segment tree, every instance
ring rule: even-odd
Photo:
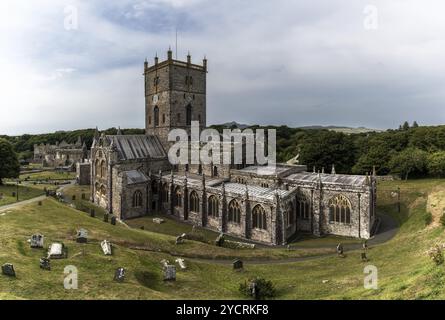
[[[426,172],[428,153],[422,150],[411,147],[393,155],[389,163],[390,168],[392,173],[397,174],[406,180],[408,180],[410,174],[422,175]]]
[[[413,128],[418,128],[419,126],[417,122],[418,121],[414,121],[412,127]]]
[[[406,131],[407,130],[411,127],[410,126],[408,122],[409,121],[405,121],[402,127],[402,129]]]
[[[0,139],[0,185],[2,185],[2,179],[7,178],[18,178],[20,171],[20,167],[17,155],[13,149],[11,143],[4,139]]]
[[[445,151],[440,151],[429,155],[428,157],[428,161],[427,166],[429,174],[436,177],[445,177]]]

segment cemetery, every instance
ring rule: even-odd
[[[424,282],[430,283],[429,288],[419,292],[425,295],[432,295],[430,279],[440,272],[425,252],[436,242],[443,238],[438,232],[444,228],[439,226],[433,234],[425,225],[427,194],[445,189],[445,185],[439,180],[423,180],[414,182],[384,182],[381,188],[379,210],[385,211],[402,225],[395,237],[382,244],[374,245],[372,240],[364,245],[345,239],[306,240],[292,245],[292,251],[287,247],[271,247],[251,244],[211,231],[179,223],[164,216],[140,218],[128,221],[128,226],[120,223],[111,225],[111,216],[105,224],[102,214],[91,218],[90,212],[80,211],[50,197],[43,201],[40,206],[35,202],[0,212],[1,240],[5,245],[0,248],[0,265],[4,266],[0,280],[0,286],[10,288],[9,292],[3,294],[3,298],[81,299],[92,296],[99,299],[115,299],[121,297],[139,299],[179,298],[192,299],[214,299],[253,298],[260,292],[254,279],[267,279],[276,289],[276,297],[286,299],[313,298],[351,298],[364,296],[397,298],[403,292],[416,298],[417,293],[399,289],[408,278],[422,288]],[[362,252],[366,252],[366,260],[379,266],[381,290],[367,292],[361,285],[364,265]],[[62,286],[63,270],[66,265],[74,265],[79,271],[79,289],[66,292]],[[393,198],[388,191],[397,188],[400,183],[404,201],[399,214]],[[75,201],[82,201],[81,190],[74,191],[69,189],[64,190],[65,199],[76,193]],[[339,258],[337,247],[341,241],[344,258]],[[416,277],[409,276],[413,267],[420,271]],[[240,284],[245,284],[247,295],[240,293]],[[413,189],[413,184],[425,192],[421,195]],[[154,218],[164,219],[163,223],[152,222]],[[45,287],[38,286],[42,282],[46,283]]]

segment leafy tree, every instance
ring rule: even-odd
[[[422,150],[414,148],[408,148],[398,153],[393,155],[389,163],[392,173],[397,174],[402,177],[406,180],[408,180],[410,174],[422,175],[426,173],[428,153]]]
[[[4,139],[0,139],[0,185],[2,185],[2,178],[18,178],[20,171],[20,167],[17,155],[13,149],[11,143]]]
[[[311,130],[302,140],[300,144],[300,162],[306,165],[310,168],[315,167],[319,169],[323,167],[329,172],[330,168],[334,163],[338,173],[349,173],[355,161],[354,145],[350,136],[348,136],[342,133],[324,130]]]
[[[407,129],[408,131],[410,127],[408,121],[405,121],[402,127],[402,129],[406,131]]]
[[[428,158],[427,166],[429,174],[436,177],[445,177],[445,151],[440,151],[429,155]]]

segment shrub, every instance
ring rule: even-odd
[[[442,253],[442,249],[441,246],[437,245],[433,246],[428,252],[429,257],[437,264],[435,265],[440,265],[444,262],[444,258]]]
[[[430,212],[427,212],[425,216],[425,226],[429,226],[427,225],[431,224],[432,220],[433,220],[432,215]]]
[[[272,298],[276,296],[276,290],[272,281],[261,278],[255,278],[240,284],[239,291],[245,296],[261,300],[263,299]],[[256,285],[256,294],[255,296],[252,290],[252,285],[254,282]]]

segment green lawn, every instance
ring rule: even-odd
[[[435,266],[425,253],[433,244],[445,242],[444,227],[431,228],[426,225],[427,218],[426,204],[428,195],[439,189],[445,189],[445,180],[421,180],[416,181],[383,183],[379,185],[379,212],[384,211],[398,219],[402,223],[399,233],[386,244],[370,248],[368,263],[360,262],[360,251],[346,252],[346,259],[332,256],[289,263],[271,264],[250,264],[245,261],[245,271],[234,272],[230,265],[185,258],[189,269],[185,271],[177,270],[178,281],[171,283],[164,283],[161,278],[160,260],[167,257],[172,263],[177,255],[205,258],[230,258],[234,256],[242,256],[244,260],[259,258],[287,258],[291,255],[321,254],[315,250],[300,249],[289,251],[278,249],[232,250],[198,242],[188,241],[183,245],[175,246],[174,236],[143,230],[131,229],[122,225],[114,226],[63,205],[53,200],[46,200],[41,207],[35,204],[11,210],[0,216],[0,263],[11,262],[16,265],[17,279],[0,276],[0,298],[77,299],[231,299],[243,298],[238,293],[238,284],[253,276],[261,276],[273,281],[277,289],[278,299],[445,299],[445,266]],[[25,241],[33,232],[42,232],[46,237],[46,246],[51,241],[62,241],[69,247],[69,259],[52,261],[53,271],[39,270],[38,259],[44,254],[43,250],[32,250]],[[79,289],[67,291],[63,287],[63,267],[70,264],[79,269]],[[364,268],[368,264],[378,267],[378,290],[368,290],[363,288]],[[117,245],[113,257],[106,257],[101,254],[99,242],[106,238]],[[85,245],[74,243],[75,232],[81,226],[90,232],[91,241]],[[127,280],[123,283],[113,282],[114,269],[120,266],[127,267]],[[398,186],[401,187],[402,202],[401,213],[397,212],[396,202],[389,192]],[[144,247],[150,251],[131,250],[135,246]]]
[[[29,173],[21,174],[19,178],[21,180],[39,181],[46,180],[71,180],[75,179],[77,173],[73,172],[67,172],[45,171],[41,171],[43,172]]]
[[[17,194],[17,185],[2,185],[0,188],[0,192],[3,196],[0,200],[0,206],[1,206],[17,202],[17,197],[12,195],[13,193]],[[22,186],[20,185],[18,189],[19,201],[27,200],[44,194],[43,190],[29,186]]]

